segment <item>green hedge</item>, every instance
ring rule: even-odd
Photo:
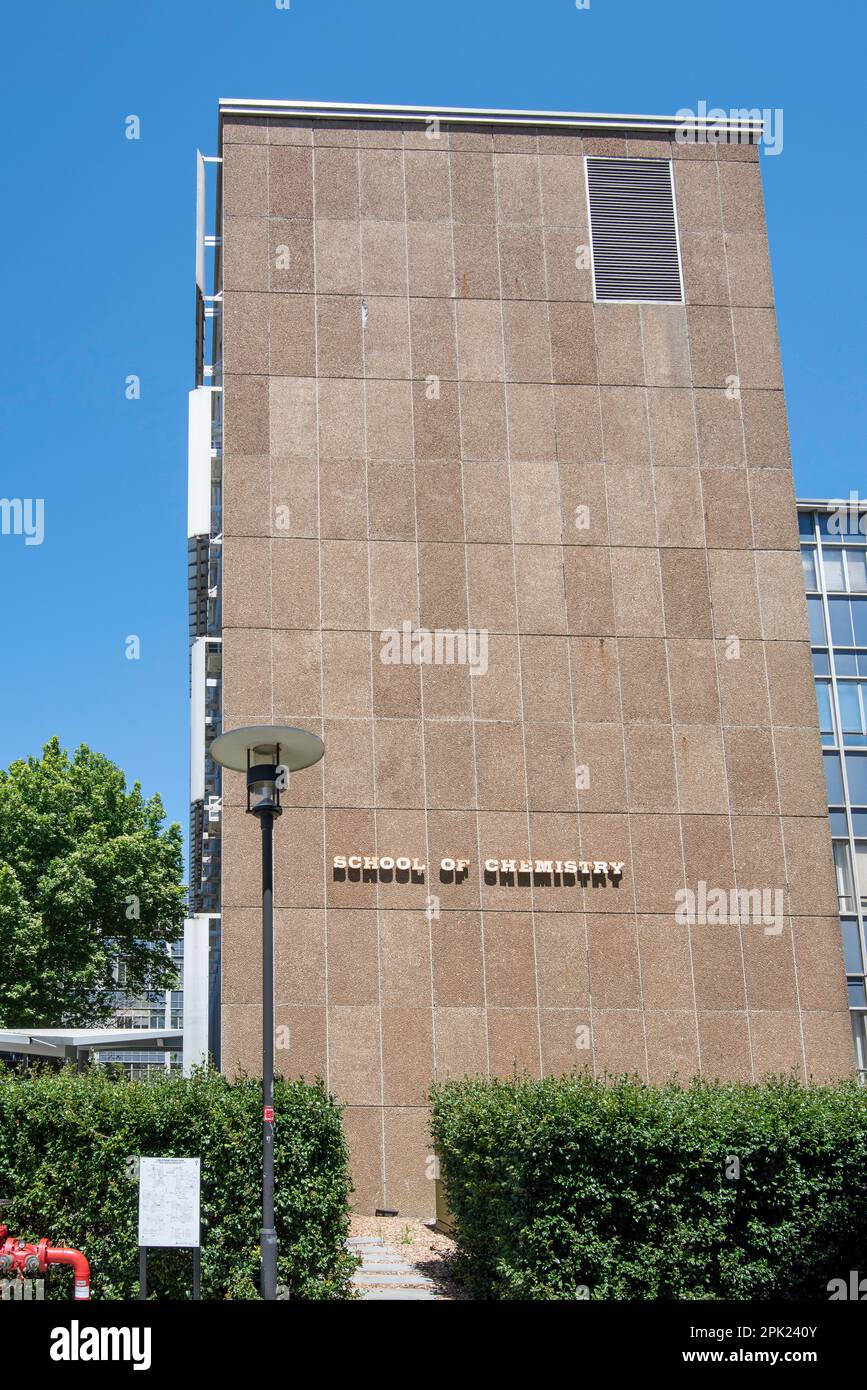
[[[631,1079],[599,1080],[565,1076],[538,1081],[467,1080],[434,1086],[432,1132],[459,1248],[457,1273],[477,1297],[500,1299],[828,1299],[827,1283],[856,1269],[867,1276],[867,1091],[853,1083],[805,1087],[785,1078],[760,1085],[691,1084],[650,1087]]]
[[[82,1076],[68,1069],[23,1077],[0,1070],[0,1197],[9,1199],[0,1214],[11,1235],[78,1246],[90,1260],[94,1299],[138,1297],[137,1182],[130,1174],[129,1156],[200,1156],[202,1176],[202,1298],[257,1298],[254,1275],[258,1270],[261,1217],[261,1083],[245,1079],[230,1082],[214,1070],[199,1072],[189,1079],[173,1076],[141,1082],[114,1080],[96,1067]],[[345,1297],[356,1261],[346,1251],[349,1185],[347,1150],[338,1107],[321,1083],[285,1082],[275,1082],[276,1220],[279,1244],[278,1276],[283,1296],[302,1299]],[[156,1296],[183,1298],[191,1295],[191,1255],[155,1253],[149,1260],[149,1287]],[[70,1298],[71,1274],[58,1268],[46,1279],[46,1297]]]

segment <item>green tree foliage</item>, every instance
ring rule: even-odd
[[[176,977],[165,948],[182,934],[185,909],[181,829],[176,823],[166,827],[161,797],[143,798],[138,782],[128,791],[123,772],[106,757],[82,745],[71,758],[54,737],[44,746],[42,756],[17,761],[0,774],[0,1026],[94,1026],[111,1018],[112,963],[121,955],[127,962],[126,989],[134,993],[171,988]]]
[[[189,1078],[165,1076],[139,1082],[111,1079],[97,1066],[81,1076],[66,1068],[23,1076],[0,1071],[0,1129],[7,1139],[0,1147],[0,1217],[14,1237],[74,1246],[88,1256],[94,1299],[130,1299],[138,1297],[138,1185],[135,1159],[141,1155],[201,1158],[202,1298],[257,1298],[255,1279],[260,1260],[262,1153],[261,1082],[244,1078],[231,1082],[214,1070],[201,1069]],[[275,1199],[280,1297],[311,1300],[351,1296],[349,1285],[357,1262],[347,1249],[349,1180],[347,1147],[338,1107],[321,1082],[286,1081],[275,1079]],[[191,1261],[188,1253],[153,1253],[148,1265],[151,1297],[180,1299],[191,1297]],[[57,1268],[46,1277],[45,1298],[68,1300],[71,1296],[71,1272]]]
[[[432,1133],[459,1248],[460,1275],[478,1297],[498,1299],[828,1299],[828,1282],[858,1268],[867,1275],[867,1090],[852,1081],[821,1087],[779,1078],[759,1085],[695,1082],[654,1087],[626,1078],[601,1080],[570,1076],[533,1081],[465,1080],[434,1087]]]

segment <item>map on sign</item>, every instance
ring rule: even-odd
[[[166,1158],[141,1156],[139,1172],[139,1218],[138,1245],[153,1247],[198,1247],[200,1243],[200,1158]]]

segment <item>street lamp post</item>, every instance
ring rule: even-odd
[[[262,1002],[263,1170],[261,1248],[261,1297],[272,1302],[277,1297],[277,1243],[274,1208],[274,1114],[273,1103],[275,1030],[274,1021],[273,843],[275,818],[281,814],[280,793],[287,788],[289,774],[315,764],[324,755],[324,744],[317,735],[289,726],[263,726],[244,727],[223,733],[211,743],[211,755],[222,767],[246,773],[248,813],[255,815],[260,822],[262,838],[262,940],[263,996]]]

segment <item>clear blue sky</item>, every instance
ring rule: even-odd
[[[784,151],[762,163],[798,493],[847,495],[851,486],[863,491],[866,178],[862,122],[867,9],[857,0],[728,0],[724,5],[682,0],[592,0],[586,11],[565,0],[294,0],[286,11],[270,0],[43,0],[6,6],[1,24],[3,164],[0,497],[45,498],[45,540],[40,547],[0,535],[0,766],[36,750],[55,731],[70,748],[84,741],[115,759],[187,825],[186,402],[193,366],[194,150],[215,154],[218,96],[670,113],[684,106],[784,108]],[[141,401],[124,400],[124,379],[133,372],[142,378]],[[123,138],[128,114],[141,117],[141,141]],[[125,638],[141,639],[141,660],[125,659]]]

